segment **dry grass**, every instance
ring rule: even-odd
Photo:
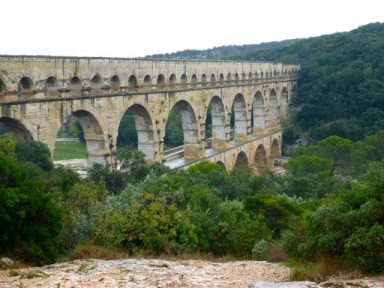
[[[71,252],[70,257],[72,259],[92,259],[115,260],[127,258],[127,254],[116,249],[108,247],[96,245],[91,243],[83,243],[85,244],[80,244]]]

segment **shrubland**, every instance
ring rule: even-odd
[[[62,166],[53,168],[44,161],[28,162],[30,158],[17,156],[16,148],[19,144],[6,135],[1,138],[0,192],[1,246],[0,254],[23,259],[28,263],[40,265],[54,261],[58,258],[85,257],[131,257],[145,255],[149,257],[187,255],[206,255],[206,257],[279,261],[296,261],[308,263],[333,262],[344,268],[359,269],[364,272],[377,273],[384,271],[384,163],[380,154],[384,131],[378,133],[356,142],[336,136],[328,137],[314,145],[298,149],[285,165],[286,174],[277,176],[268,170],[257,176],[249,168],[227,172],[214,163],[203,161],[183,171],[173,171],[157,163],[148,166],[140,153],[124,151],[120,157],[127,169],[123,171],[115,171],[107,167],[96,165],[91,168],[87,179],[80,179],[77,174]],[[30,142],[36,149],[44,145],[38,142]],[[42,158],[49,156],[40,152]]]

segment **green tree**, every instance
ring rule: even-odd
[[[15,154],[17,161],[22,162],[31,162],[33,163],[42,169],[46,171],[52,171],[54,167],[51,157],[50,151],[46,145],[41,142],[33,141],[16,141],[16,147]]]

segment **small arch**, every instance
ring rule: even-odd
[[[251,82],[253,78],[253,76],[251,72],[248,74],[248,82]]]
[[[224,170],[226,170],[226,168],[225,164],[221,161],[217,161],[216,164],[222,168]]]
[[[268,160],[266,155],[266,151],[263,145],[261,143],[257,148],[255,154],[254,161],[256,168],[257,172],[260,173],[268,167]]]
[[[112,76],[110,83],[111,83],[111,92],[113,93],[120,92],[121,83],[120,79],[117,75],[113,75],[115,76]]]
[[[271,147],[271,156],[281,156],[281,151],[279,141],[276,139],[275,138],[272,142]]]
[[[264,77],[264,73],[262,71],[260,74],[260,79],[263,79]]]
[[[49,76],[45,82],[45,85],[46,97],[57,97],[59,96],[58,87],[58,82],[56,77],[54,76]]]
[[[206,86],[207,82],[207,78],[206,74],[203,74],[201,78],[201,86]]]
[[[28,77],[23,76],[19,81],[18,86],[18,93],[19,97],[23,97],[28,98],[33,96],[33,81]]]
[[[224,75],[221,73],[220,72],[219,79],[219,83],[222,84],[223,84],[224,80]]]
[[[0,124],[4,125],[7,131],[8,132],[12,135],[15,140],[24,141],[34,140],[32,135],[30,131],[28,130],[24,124],[23,124],[18,120],[8,117],[0,117]]]
[[[150,75],[146,75],[144,78],[144,79],[143,83],[145,87],[150,88],[152,85],[152,79]]]
[[[216,78],[215,74],[211,74],[210,80],[210,84],[213,85],[217,84],[216,83]]]
[[[265,127],[265,113],[264,98],[261,92],[257,91],[253,98],[252,107],[253,116],[252,117],[252,122],[254,130],[255,135],[256,134],[263,131]]]
[[[238,83],[240,80],[239,74],[237,73],[235,73],[235,83]]]
[[[96,75],[95,74],[91,80],[91,88],[94,94],[97,93],[99,93],[99,90],[101,90],[103,84],[103,80],[101,76],[97,74]]]
[[[128,80],[128,90],[131,91],[135,91],[137,88],[138,87],[137,82],[137,78],[133,75],[131,75]]]
[[[161,89],[165,87],[166,83],[165,76],[163,74],[159,74],[157,78],[157,88],[160,88]]]
[[[171,74],[171,76],[169,78],[169,85],[171,86],[175,86],[177,81],[176,79],[176,75],[175,74]]]
[[[70,95],[73,96],[81,95],[82,89],[82,84],[80,79],[76,76],[74,76],[70,81]]]
[[[229,72],[227,75],[227,81],[229,85],[232,81],[232,74]]]
[[[243,168],[248,167],[249,165],[248,157],[247,156],[245,152],[241,151],[237,156],[235,163],[234,169]]]
[[[242,73],[242,81],[246,81],[246,74],[244,73]]]
[[[191,78],[191,84],[192,86],[196,86],[197,84],[197,78],[196,74],[193,74]]]
[[[186,85],[187,83],[187,78],[186,74],[182,74],[180,80],[181,85]]]

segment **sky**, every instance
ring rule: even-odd
[[[310,37],[352,30],[366,24],[376,22],[384,22],[384,0],[228,0],[73,0],[3,0],[0,6],[0,55],[40,55],[63,56],[116,57],[132,58],[162,53],[169,53],[189,49],[206,49],[226,45],[241,45]]]

